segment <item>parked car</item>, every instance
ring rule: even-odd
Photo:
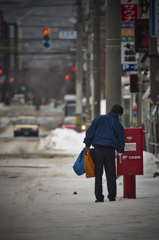
[[[11,101],[11,105],[14,106],[24,105],[25,103],[25,98],[24,94],[15,94],[12,99]]]
[[[76,114],[76,103],[67,103],[65,106],[65,116],[75,116]]]
[[[14,137],[21,136],[34,136],[38,137],[39,135],[39,123],[38,125],[36,117],[28,116],[21,116],[17,118],[14,124],[14,128],[13,131]]]
[[[76,130],[76,116],[69,116],[65,117],[61,125],[60,123],[59,126],[61,126],[63,128],[71,129]],[[81,130],[84,131],[86,130],[86,125],[84,123],[84,121],[81,127]]]

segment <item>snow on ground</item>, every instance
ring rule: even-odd
[[[77,176],[72,169],[73,164],[76,159],[76,156],[72,161],[68,170],[65,165],[62,165],[65,173],[69,175],[65,182],[65,187],[66,191],[63,197],[67,207],[67,212],[70,208],[71,214],[69,217],[69,222],[73,230],[70,232],[77,233],[79,223],[82,230],[78,232],[79,239],[90,239],[94,240],[98,238],[102,240],[106,239],[111,240],[135,240],[152,239],[156,240],[159,239],[159,217],[158,219],[159,211],[158,203],[159,201],[159,177],[153,177],[155,172],[159,171],[156,163],[159,160],[153,156],[153,154],[143,151],[144,175],[136,176],[136,199],[129,199],[123,198],[123,176],[120,176],[117,180],[117,201],[110,203],[107,198],[107,187],[105,175],[103,175],[103,193],[105,196],[104,203],[100,204],[94,203],[95,199],[94,192],[94,178],[86,179],[85,174],[81,176]],[[76,152],[77,156],[83,147],[83,140],[86,133],[78,133],[72,130],[64,129],[57,129],[52,131],[48,137],[41,140],[39,148],[44,149],[58,149],[67,150],[72,149]],[[69,191],[72,187],[72,190],[78,193],[71,198],[67,196]],[[69,231],[67,220],[60,219],[59,221]],[[65,239],[77,239],[74,237],[70,237],[69,233],[66,230],[65,234]],[[71,217],[73,213],[78,213],[73,217]],[[57,230],[55,228],[56,236],[58,236]],[[70,185],[66,183],[70,180],[71,181]],[[58,209],[62,209],[60,205]],[[85,230],[87,226],[88,230]],[[83,234],[81,238],[80,234]],[[63,238],[57,238],[58,240]],[[58,215],[56,219],[57,222]]]
[[[103,174],[103,193],[105,196],[104,203],[95,203],[94,188],[94,178],[86,179],[85,174],[81,176],[76,175],[72,168],[77,156],[58,157],[46,159],[16,159],[13,161],[9,159],[1,159],[1,175],[0,188],[2,193],[1,202],[3,207],[1,210],[1,223],[0,227],[5,235],[2,239],[23,240],[33,239],[79,240],[83,239],[92,240],[98,239],[103,240],[159,240],[159,209],[158,205],[159,201],[159,177],[154,178],[153,175],[157,170],[157,160],[151,153],[143,152],[144,162],[144,176],[136,176],[136,199],[127,199],[123,198],[123,178],[122,176],[117,179],[117,202],[109,202],[107,198],[107,193],[106,180]],[[73,150],[78,155],[83,147],[83,140],[86,133],[78,133],[72,130],[64,129],[56,129],[49,134],[46,138],[40,140],[39,148],[52,151],[57,150],[68,151]]]

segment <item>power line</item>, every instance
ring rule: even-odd
[[[13,8],[5,9],[5,6],[3,10],[4,11],[10,11],[22,9],[35,8],[39,8],[43,7],[41,8],[55,7],[65,7],[74,6],[75,4],[70,3],[72,4],[65,3],[67,4],[63,4],[59,3],[61,4],[56,4],[52,5],[54,4],[48,5],[44,4],[46,5],[42,5],[36,6],[38,5],[34,6],[33,5],[31,6],[26,6]],[[2,4],[1,5],[2,7]]]
[[[42,38],[8,38],[5,40],[14,41],[12,42],[17,41],[19,41],[17,42],[22,41],[42,41],[43,40],[43,36]],[[74,41],[77,39],[66,39],[54,38],[50,38],[51,42],[52,40],[55,41],[57,40],[58,41]]]
[[[22,55],[26,54],[27,55],[32,55],[30,54],[35,55],[74,55],[72,53],[67,51],[68,52],[21,52],[17,51],[19,52],[9,52],[10,55],[14,54],[18,55]]]
[[[38,17],[42,18],[40,17],[53,18],[59,18],[68,19],[71,17],[69,16],[58,16],[44,15],[35,15],[29,14],[28,17]],[[20,16],[23,16],[23,14],[18,14],[18,18]],[[10,14],[10,16],[15,16],[15,14]]]
[[[18,27],[23,27],[36,28],[34,27],[39,28],[44,28],[47,26],[45,25],[41,26],[43,25],[39,26],[41,25],[37,26],[39,25],[18,25]],[[49,28],[72,28],[75,26],[49,26]]]

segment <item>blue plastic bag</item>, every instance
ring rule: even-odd
[[[79,176],[85,173],[84,166],[84,155],[85,149],[83,149],[79,155],[76,161],[73,166],[74,172]]]

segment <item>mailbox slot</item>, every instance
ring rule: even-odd
[[[125,143],[125,147],[124,151],[136,151],[136,143]]]

